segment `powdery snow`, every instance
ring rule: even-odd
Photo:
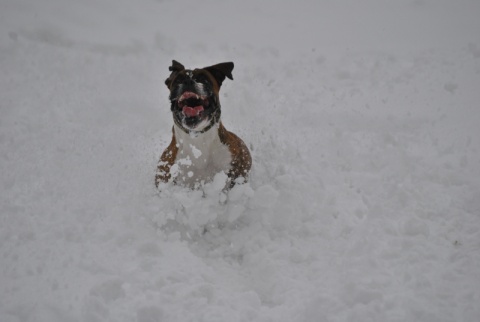
[[[288,1],[116,1],[1,1],[0,6],[0,322],[133,321],[480,321],[480,90],[479,2],[473,1]],[[221,93],[224,125],[244,139],[251,150],[254,161],[250,182],[223,194],[225,175],[220,174],[200,192],[162,184],[160,193],[153,184],[157,158],[170,141],[172,122],[165,83],[172,58],[190,68],[235,61],[234,81],[225,80]]]

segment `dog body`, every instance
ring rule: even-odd
[[[233,63],[223,63],[200,69],[187,70],[180,63],[173,61],[170,68],[171,74],[165,82],[170,91],[171,109],[174,121],[172,141],[163,153],[160,159],[155,180],[157,187],[159,183],[171,181],[194,188],[204,183],[212,180],[217,173],[224,172],[228,177],[227,188],[231,188],[236,183],[241,183],[247,180],[252,161],[248,148],[238,136],[226,130],[220,120],[221,112],[219,97],[219,91],[222,83],[226,77],[232,80]]]

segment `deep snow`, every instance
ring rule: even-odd
[[[15,321],[476,321],[480,320],[480,37],[480,2],[471,0],[360,1],[134,1],[35,1],[0,0],[0,321]],[[240,135],[251,149],[254,160],[250,183],[232,189],[225,204],[220,176],[202,192],[171,186],[154,189],[154,175],[158,157],[170,140],[172,121],[168,104],[168,93],[163,83],[173,58],[192,68],[234,60],[234,81],[225,81],[221,94],[225,127]]]

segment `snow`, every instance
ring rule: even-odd
[[[167,1],[117,1],[2,0],[0,7],[0,321],[141,321],[480,321],[480,90],[479,2],[470,0],[360,1]],[[235,61],[234,81],[226,80],[221,89],[222,118],[226,128],[239,135],[251,149],[254,162],[249,184],[236,186],[227,196],[222,190],[225,177],[220,174],[200,192],[167,184],[155,189],[154,176],[158,158],[171,139],[172,120],[165,81],[172,58],[193,69],[226,61]]]

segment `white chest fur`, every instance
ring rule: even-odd
[[[220,140],[218,133],[218,126],[215,126],[206,132],[195,136],[186,133],[174,124],[175,137],[178,148],[178,152],[174,164],[170,170],[173,177],[175,177],[177,182],[194,187],[198,183],[207,182],[213,179],[216,174],[222,171],[227,173],[231,166],[231,155],[229,149]]]

